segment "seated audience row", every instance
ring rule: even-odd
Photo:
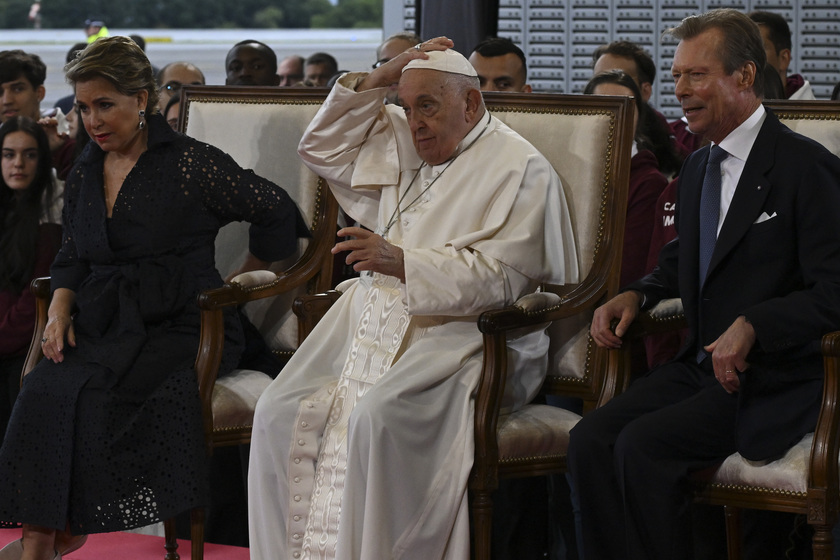
[[[0,185],[0,258],[0,438],[4,433],[18,392],[24,360],[31,341],[35,320],[35,303],[28,287],[32,279],[49,275],[49,268],[59,248],[61,236],[61,187],[53,172],[47,136],[37,122],[26,116],[16,116],[5,120],[0,127],[0,146],[2,150],[2,179]]]

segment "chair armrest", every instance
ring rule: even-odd
[[[553,321],[572,316],[593,305],[599,294],[576,287],[561,287],[562,295],[548,291],[526,294],[512,305],[482,313],[478,320],[478,328],[483,333],[484,349],[482,369],[475,397],[475,454],[478,465],[495,464],[498,459],[497,430],[499,415],[508,373],[507,336],[514,331],[542,328]],[[473,469],[471,476],[475,480],[489,478],[494,480],[483,480],[481,484],[495,486],[496,469]]]
[[[687,325],[681,300],[677,298],[661,300],[656,306],[645,312],[639,314],[629,328],[624,338],[628,340],[638,339],[645,336],[675,331],[686,327]]]
[[[223,312],[224,308],[280,294],[297,286],[298,277],[290,281],[289,275],[284,274],[278,275],[268,270],[259,270],[241,274],[219,288],[203,291],[198,297],[201,320],[199,348],[195,364],[200,396],[204,407],[209,411],[212,401],[212,391],[221,361],[225,335]],[[212,419],[212,415],[205,415],[205,420]]]
[[[251,271],[238,275],[229,282],[218,288],[203,291],[198,297],[201,320],[199,346],[194,367],[196,373],[202,407],[205,432],[208,435],[212,433],[213,426],[212,403],[212,395],[222,358],[225,337],[224,324],[224,308],[279,295],[296,288],[311,278],[308,271],[304,274],[295,271],[295,265],[287,271],[279,274],[264,270]]]
[[[817,425],[815,431],[809,468],[810,492],[821,491],[837,495],[840,476],[838,465],[838,453],[840,453],[840,407],[840,331],[824,335],[821,346],[824,360],[824,390]]]
[[[330,290],[324,293],[300,296],[296,298],[293,304],[292,309],[295,314],[298,318],[298,339],[299,345],[308,336],[320,320],[340,296],[342,292],[335,290]]]
[[[586,306],[591,304],[592,299],[598,296],[586,292],[584,284],[572,287],[555,287],[565,292],[561,294],[550,291],[544,291],[527,294],[511,305],[501,308],[490,310],[481,314],[478,320],[478,328],[484,335],[500,335],[504,337],[505,333],[521,328],[543,324],[574,315]]]
[[[246,290],[252,290],[269,285],[277,279],[277,274],[269,270],[257,270],[253,271],[247,272],[238,275],[231,279],[230,283],[235,284]]]
[[[30,285],[30,292],[34,295],[36,307],[35,314],[35,325],[32,338],[22,372],[22,376],[28,374],[43,357],[41,346],[41,342],[47,321],[47,314],[51,297],[50,277],[41,277],[33,280]]]
[[[220,309],[233,305],[241,305],[245,303],[285,293],[294,289],[305,283],[308,279],[298,274],[284,272],[276,274],[266,270],[258,270],[245,273],[238,275],[229,282],[218,288],[203,291],[199,296],[198,305],[203,310],[211,310]]]

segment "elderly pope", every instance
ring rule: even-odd
[[[346,261],[362,274],[338,287],[344,292],[259,400],[255,418],[248,480],[251,554],[255,560],[302,559],[469,558],[467,483],[473,460],[473,395],[481,371],[482,339],[476,320],[483,311],[511,304],[544,282],[560,284],[578,281],[578,263],[567,205],[558,175],[535,148],[485,110],[475,71],[447,38],[436,38],[408,50],[372,72],[343,75],[304,134],[298,151],[308,166],[327,180],[342,208],[364,228],[345,228],[338,234],[353,239],[336,244],[334,252],[350,251]],[[542,330],[508,341],[512,366],[506,405],[515,408],[532,399],[541,385],[548,341]],[[382,103],[391,84],[398,83],[400,106]]]

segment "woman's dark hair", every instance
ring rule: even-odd
[[[778,72],[769,62],[765,64],[764,81],[764,94],[763,99],[767,100],[786,99],[785,90],[785,86]]]
[[[35,246],[37,242],[39,224],[44,212],[44,205],[52,202],[56,193],[56,187],[53,175],[49,144],[45,133],[37,123],[28,117],[18,116],[9,119],[0,126],[0,147],[4,145],[5,138],[8,134],[19,131],[27,134],[35,139],[38,151],[38,162],[34,179],[27,189],[13,192],[0,175],[0,256],[0,289],[10,289],[20,292],[25,288],[33,272],[35,260]]]
[[[682,162],[676,151],[671,133],[667,127],[660,119],[648,103],[644,102],[638,86],[633,78],[628,74],[619,69],[615,69],[600,73],[592,77],[585,87],[583,93],[591,94],[597,86],[606,83],[613,83],[625,87],[631,91],[639,114],[637,130],[634,135],[636,142],[640,149],[647,149],[654,153],[658,162],[660,171],[667,176],[679,173]]]
[[[585,86],[583,92],[585,94],[593,94],[597,86],[607,83],[619,85],[629,89],[632,93],[637,110],[639,112],[640,122],[645,103],[644,102],[639,88],[635,81],[630,75],[619,69],[614,69],[602,72],[593,76]]]
[[[168,120],[168,113],[171,108],[175,105],[181,103],[180,90],[171,96],[167,102],[165,107],[162,112],[163,117]]]

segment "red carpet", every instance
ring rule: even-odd
[[[65,557],[71,560],[163,560],[165,553],[163,546],[164,541],[163,537],[136,534],[132,533],[108,533],[91,535],[84,546],[78,550]],[[228,546],[206,543],[204,556],[205,560],[249,560],[249,552],[247,548]],[[20,529],[0,529],[0,548],[9,542],[20,537]],[[178,540],[179,547],[178,552],[183,560],[190,560],[190,541]]]

